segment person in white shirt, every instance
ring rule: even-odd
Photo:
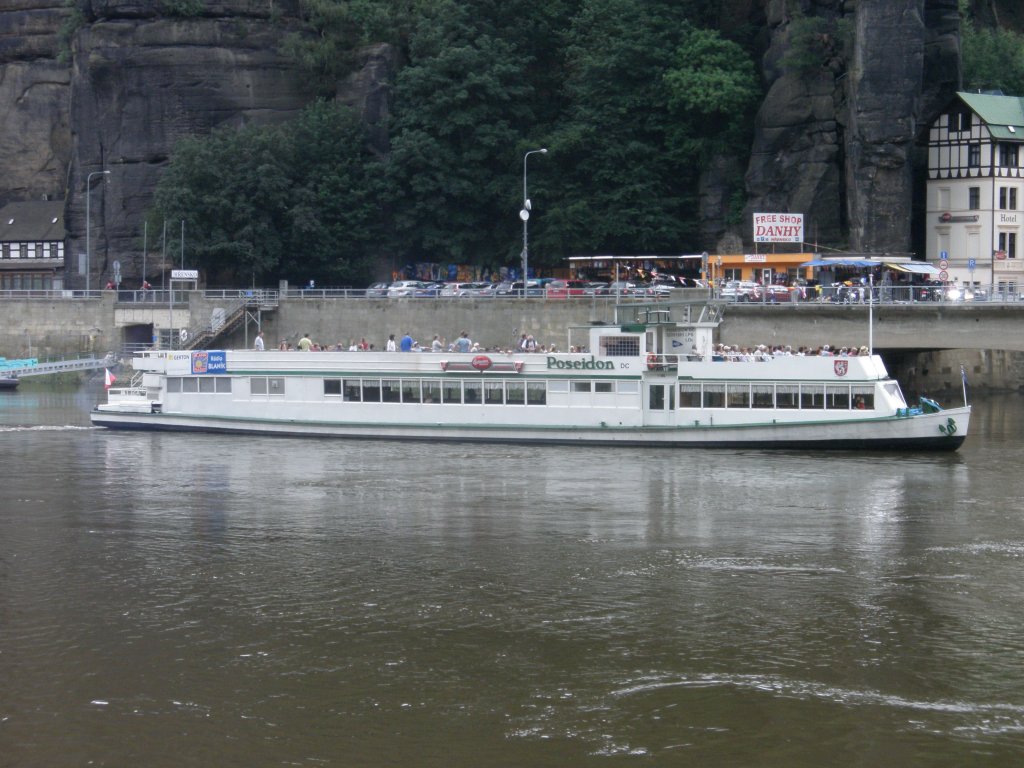
[[[265,347],[264,339],[263,337],[264,335],[262,331],[259,331],[255,339],[255,349],[260,352],[264,351]]]

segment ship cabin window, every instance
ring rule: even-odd
[[[182,379],[182,393],[198,393],[199,389],[197,377],[186,377]]]
[[[774,385],[770,384],[752,384],[751,389],[752,407],[757,408],[774,408]]]
[[[826,408],[830,409],[847,410],[850,408],[850,393],[849,386],[829,385],[826,388]]]
[[[704,384],[704,408],[725,408],[725,384]]]
[[[484,403],[490,405],[500,405],[504,404],[504,385],[502,381],[488,381],[484,382]]]
[[[526,385],[522,382],[514,381],[510,381],[505,383],[505,403],[511,405],[524,405],[526,402]]]
[[[799,385],[793,384],[778,384],[776,387],[776,407],[780,409],[797,409],[799,406]]]
[[[639,382],[635,381],[617,381],[617,392],[620,394],[637,394],[639,391]]]
[[[397,403],[401,402],[401,388],[399,380],[385,379],[381,383],[381,398],[383,402],[392,403]]]
[[[324,379],[323,384],[324,396],[340,396],[342,391],[341,386],[341,379]]]
[[[801,386],[801,409],[819,409],[824,407],[824,385],[812,385],[806,384]]]
[[[527,382],[527,405],[546,405],[546,400],[547,388],[544,382]]]
[[[211,394],[216,392],[216,378],[205,376],[203,377],[198,377],[199,387],[199,391],[202,393],[207,393]]]
[[[232,378],[225,376],[215,378],[216,384],[216,393],[225,393],[230,394],[232,391]]]
[[[253,395],[262,395],[283,396],[285,393],[285,380],[281,377],[250,377],[250,393]]]
[[[443,404],[462,404],[462,389],[460,380],[447,380],[442,383]]]
[[[173,378],[169,377],[166,382],[166,389],[169,394],[174,393],[181,393],[181,378]]]
[[[362,396],[363,402],[381,402],[381,383],[379,379],[366,379],[362,381]]]
[[[562,380],[556,380],[548,383],[548,388],[551,393],[558,393],[556,394],[568,393],[569,389],[568,381]]]
[[[401,398],[403,403],[422,403],[422,398],[419,379],[403,380],[401,387]]]
[[[853,400],[852,407],[858,410],[873,410],[875,406],[874,401],[874,388],[869,386],[853,386],[852,389]]]
[[[748,408],[750,405],[750,385],[746,383],[729,383],[727,386],[727,407],[732,408]]]
[[[601,336],[599,342],[602,355],[609,357],[632,357],[639,356],[640,352],[640,339],[639,335],[618,335],[614,336]]]
[[[482,382],[478,381],[465,381],[463,389],[463,400],[464,404],[480,404],[482,401]]]
[[[573,381],[571,384],[571,388],[572,392],[582,392],[588,393],[592,391],[592,386],[590,381]]]
[[[698,383],[691,383],[685,382],[679,384],[678,402],[680,408],[701,408],[701,385]]]
[[[595,393],[614,393],[614,383],[612,382],[598,381],[593,384]]]
[[[362,402],[361,382],[359,379],[345,379],[343,382],[343,399],[347,402]]]
[[[441,387],[440,382],[432,380],[422,381],[422,390],[423,402],[429,404],[441,402]]]

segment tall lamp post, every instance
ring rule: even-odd
[[[108,170],[90,172],[87,177],[86,192],[86,297],[90,289],[91,259],[91,241],[90,234],[91,218],[90,211],[91,189],[91,180],[94,175],[108,175],[112,172]]]
[[[527,190],[527,160],[530,155],[535,154],[545,154],[548,152],[547,148],[540,148],[540,149],[528,151],[524,154],[523,163],[523,207],[519,214],[523,222],[523,247],[522,251],[523,293],[524,299],[528,294],[527,286],[528,268],[528,222],[530,214],[531,206]]]

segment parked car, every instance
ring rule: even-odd
[[[497,284],[488,282],[469,283],[462,295],[469,297],[474,297],[495,296]]]
[[[388,297],[389,283],[385,282],[374,282],[366,289],[365,296],[368,298],[383,298]]]
[[[754,298],[760,287],[758,284],[751,281],[743,281],[733,280],[725,283],[721,289],[720,298],[740,302],[751,300],[760,300],[760,295]]]
[[[628,295],[636,295],[644,291],[638,288],[637,284],[629,281],[614,281],[608,285],[608,295],[617,295],[621,296]]]
[[[562,280],[556,279],[548,283],[545,288],[546,294],[548,298],[565,298],[585,295],[587,286],[587,282],[580,280]]]
[[[593,295],[598,296],[607,295],[609,285],[607,282],[599,281],[592,281],[587,283],[587,287],[585,289],[585,295]]]
[[[407,280],[392,282],[388,289],[388,298],[415,296],[417,290],[424,290],[427,284],[420,281]]]
[[[441,290],[440,296],[460,296],[465,295],[464,291],[475,284],[468,282],[451,282],[445,284]]]
[[[443,286],[441,283],[428,282],[424,282],[421,287],[414,290],[413,295],[417,297],[435,297],[439,296]]]

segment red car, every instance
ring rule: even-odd
[[[585,281],[579,280],[552,280],[546,287],[546,294],[548,298],[565,298],[586,295],[587,289],[589,284]]]

